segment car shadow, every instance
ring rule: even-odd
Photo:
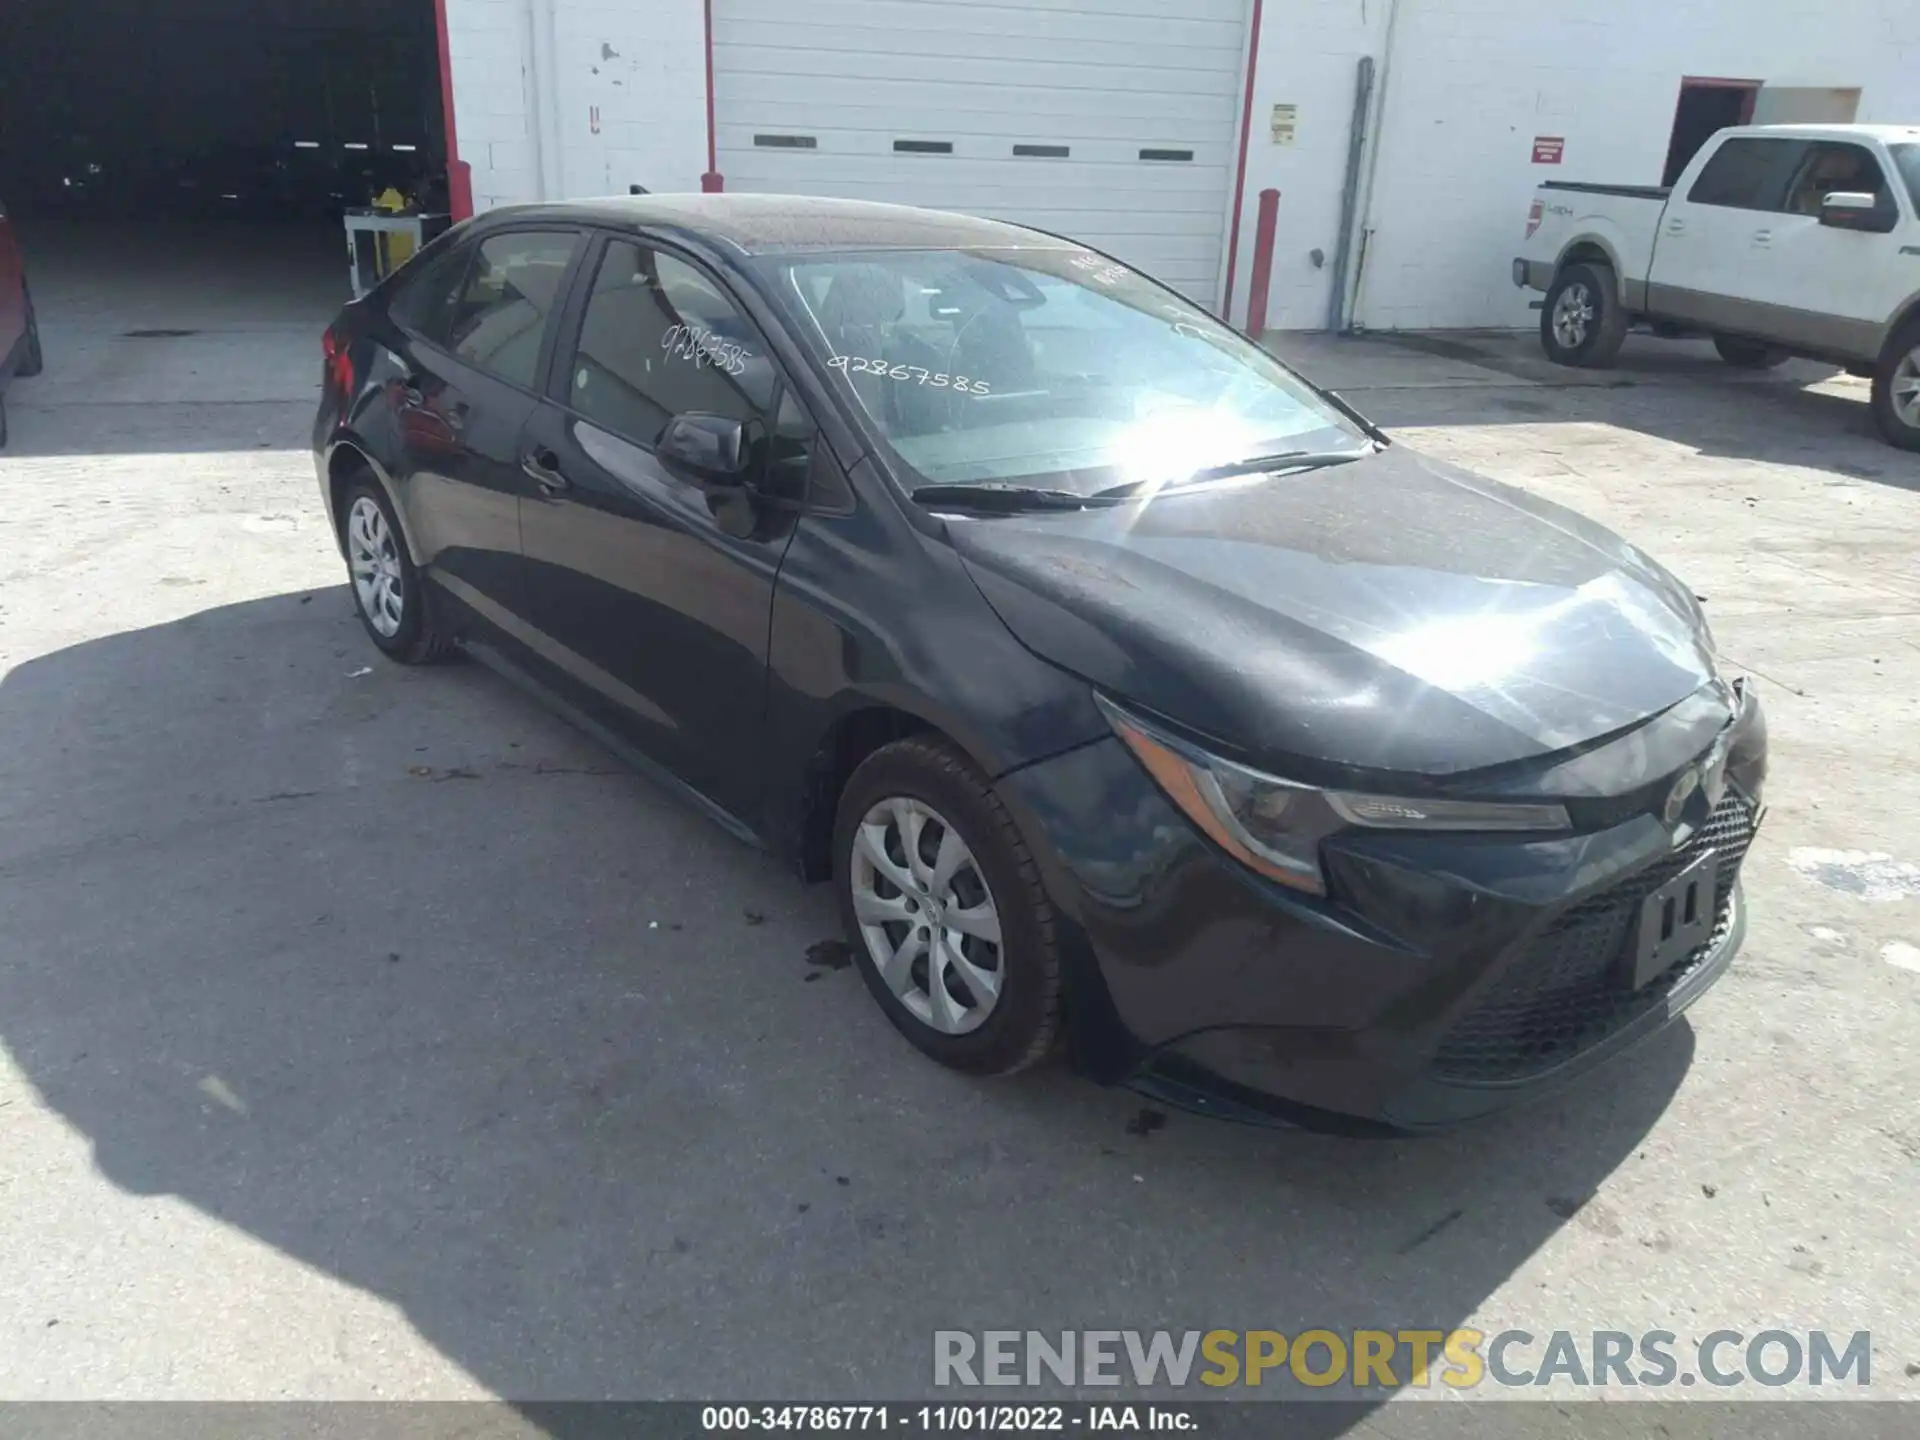
[[[1050,1069],[1009,1082],[973,1083],[927,1064],[890,1031],[852,972],[808,965],[804,947],[833,931],[828,900],[632,776],[475,665],[410,671],[381,662],[359,635],[343,590],[260,598],[21,662],[0,683],[0,1043],[49,1108],[88,1140],[99,1172],[126,1192],[177,1197],[299,1262],[391,1302],[447,1358],[490,1391],[521,1402],[605,1398],[908,1398],[930,1395],[936,1329],[1442,1329],[1470,1319],[1564,1228],[1646,1241],[1596,1192],[1640,1146],[1689,1069],[1692,1033],[1681,1024],[1559,1101],[1467,1132],[1419,1141],[1348,1141],[1149,1114],[1140,1100]],[[1499,1302],[1549,1332],[1579,1303],[1541,1283]],[[1329,1406],[1300,1433],[1343,1433],[1356,1414]],[[575,1422],[528,1405],[558,1435]]]
[[[1532,334],[1497,332],[1387,333],[1344,341],[1320,337],[1296,342],[1311,378],[1313,360],[1356,375],[1344,392],[1372,418],[1389,428],[1420,425],[1594,423],[1634,431],[1706,455],[1795,466],[1907,490],[1920,490],[1920,458],[1883,442],[1866,405],[1867,382],[1843,376],[1834,367],[1796,360],[1768,373],[1737,372],[1719,360],[1709,343],[1631,336],[1615,367],[1602,371],[1568,370],[1544,359]],[[1435,383],[1397,385],[1394,354],[1441,362]]]

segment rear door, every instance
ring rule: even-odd
[[[1757,232],[1751,259],[1751,289],[1755,299],[1767,308],[1769,332],[1790,344],[1865,361],[1877,360],[1882,328],[1908,291],[1895,262],[1902,231],[1913,229],[1910,200],[1871,148],[1854,142],[1811,143],[1790,181],[1781,206]],[[1825,195],[1837,192],[1873,193],[1876,216],[1888,229],[1876,232],[1823,226],[1819,217]]]
[[[585,238],[581,230],[549,226],[493,232],[430,269],[394,306],[402,338],[383,383],[397,423],[401,472],[395,476],[412,534],[435,580],[488,621],[504,625],[515,606],[520,544],[519,501],[534,485],[521,468],[521,434],[536,405],[553,344],[552,321]]]
[[[740,496],[712,495],[655,459],[654,446],[669,417],[687,412],[725,416],[759,428],[777,474],[803,478],[813,442],[813,423],[785,389],[766,342],[714,273],[684,254],[626,237],[607,237],[602,243],[577,321],[561,344],[549,392],[527,432],[528,460],[547,482],[522,505],[525,613],[548,678],[570,692],[593,714],[726,813],[751,823],[759,805],[767,647],[774,582],[792,530],[792,512],[757,508]]]
[[[1765,312],[1755,296],[1752,257],[1758,234],[1768,228],[1776,217],[1794,169],[1810,145],[1808,141],[1748,135],[1728,137],[1713,150],[1703,166],[1670,197],[1656,238],[1647,305],[1657,314],[1682,319],[1711,330],[1742,334],[1765,334]]]

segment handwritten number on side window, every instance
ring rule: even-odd
[[[744,372],[749,354],[739,343],[726,340],[703,327],[674,324],[663,334],[662,349],[674,357],[692,361],[698,369],[710,366],[736,377]]]

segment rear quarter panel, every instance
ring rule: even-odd
[[[1535,195],[1541,207],[1540,224],[1529,240],[1524,258],[1553,272],[1591,253],[1603,257],[1619,279],[1629,307],[1642,304],[1664,203],[1657,200],[1627,195],[1613,195],[1540,188]]]

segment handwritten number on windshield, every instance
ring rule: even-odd
[[[848,374],[871,374],[937,388],[951,388],[959,393],[986,395],[991,392],[988,382],[942,372],[930,372],[921,367],[902,364],[890,365],[883,360],[837,355],[828,360],[829,366]]]

